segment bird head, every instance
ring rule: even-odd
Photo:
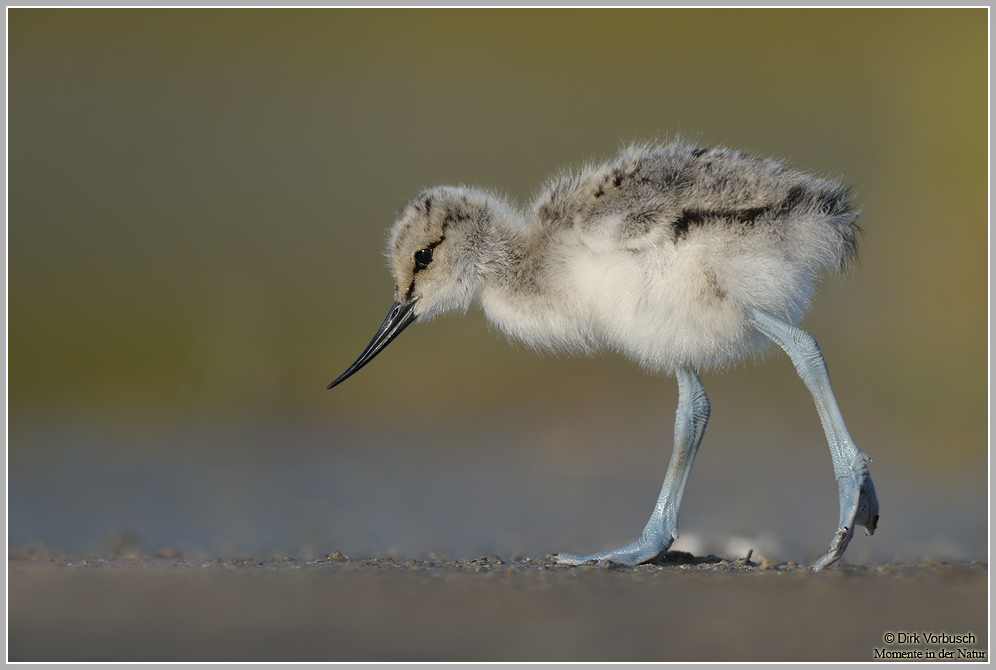
[[[499,251],[501,236],[495,233],[499,219],[517,216],[504,203],[482,192],[466,188],[442,186],[423,191],[400,211],[389,234],[386,256],[395,281],[395,301],[374,337],[354,363],[327,388],[332,388],[357,371],[379,353],[405,328],[416,320],[426,320],[442,312],[454,309],[467,310],[489,274],[509,261]]]

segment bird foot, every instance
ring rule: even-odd
[[[634,566],[649,562],[666,552],[673,542],[674,538],[667,534],[667,541],[650,539],[643,537],[639,540],[621,548],[584,555],[576,554],[554,554],[552,557],[555,562],[562,565],[581,565],[590,561],[595,561],[599,563],[610,561],[621,565]]]
[[[841,521],[827,553],[814,563],[811,569],[815,572],[824,569],[838,560],[844,552],[853,535],[856,525],[865,525],[867,535],[873,535],[879,518],[879,505],[873,483],[866,465],[862,462],[858,468],[838,479],[841,507]]]

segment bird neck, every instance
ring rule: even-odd
[[[469,259],[468,268],[473,276],[473,282],[477,287],[477,295],[479,299],[492,288],[501,291],[512,290],[519,276],[528,243],[528,226],[522,214],[504,201],[488,195],[486,205],[481,208],[479,215],[473,223],[474,231],[464,237],[466,259]]]
[[[509,336],[539,349],[576,349],[585,347],[578,328],[577,320],[549,284],[549,268],[545,267],[543,251],[547,245],[545,239],[521,216],[509,217],[496,217],[488,238],[492,247],[487,256],[501,261],[491,267],[479,287],[476,298],[489,321]]]

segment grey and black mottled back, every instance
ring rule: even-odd
[[[767,228],[777,231],[797,220],[809,220],[818,216],[828,228],[823,235],[836,253],[836,266],[843,269],[856,253],[854,220],[858,217],[852,210],[848,189],[837,181],[825,179],[791,169],[772,159],[758,158],[744,152],[722,148],[707,149],[679,143],[662,146],[634,145],[627,148],[613,161],[554,178],[533,205],[537,224],[554,229],[564,226],[590,228],[611,221],[616,222],[618,239],[658,243],[664,241],[678,242],[697,226],[723,226],[746,235]]]

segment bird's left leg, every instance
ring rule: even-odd
[[[868,536],[874,533],[879,517],[879,504],[867,464],[871,459],[855,445],[847,430],[832,390],[825,362],[815,339],[808,333],[754,308],[746,314],[754,327],[786,351],[812,395],[827,437],[839,489],[840,513],[838,529],[827,552],[811,567],[816,572],[837,561],[844,552],[857,524],[865,525]]]
[[[682,368],[677,371],[679,391],[679,401],[676,415],[674,448],[660,495],[651,517],[639,540],[618,549],[585,555],[569,554],[560,554],[553,556],[558,564],[579,565],[591,560],[602,561],[608,560],[627,565],[637,565],[651,560],[666,552],[678,535],[677,528],[678,511],[685,484],[709,417],[710,407],[705,391],[695,370],[690,368]]]

